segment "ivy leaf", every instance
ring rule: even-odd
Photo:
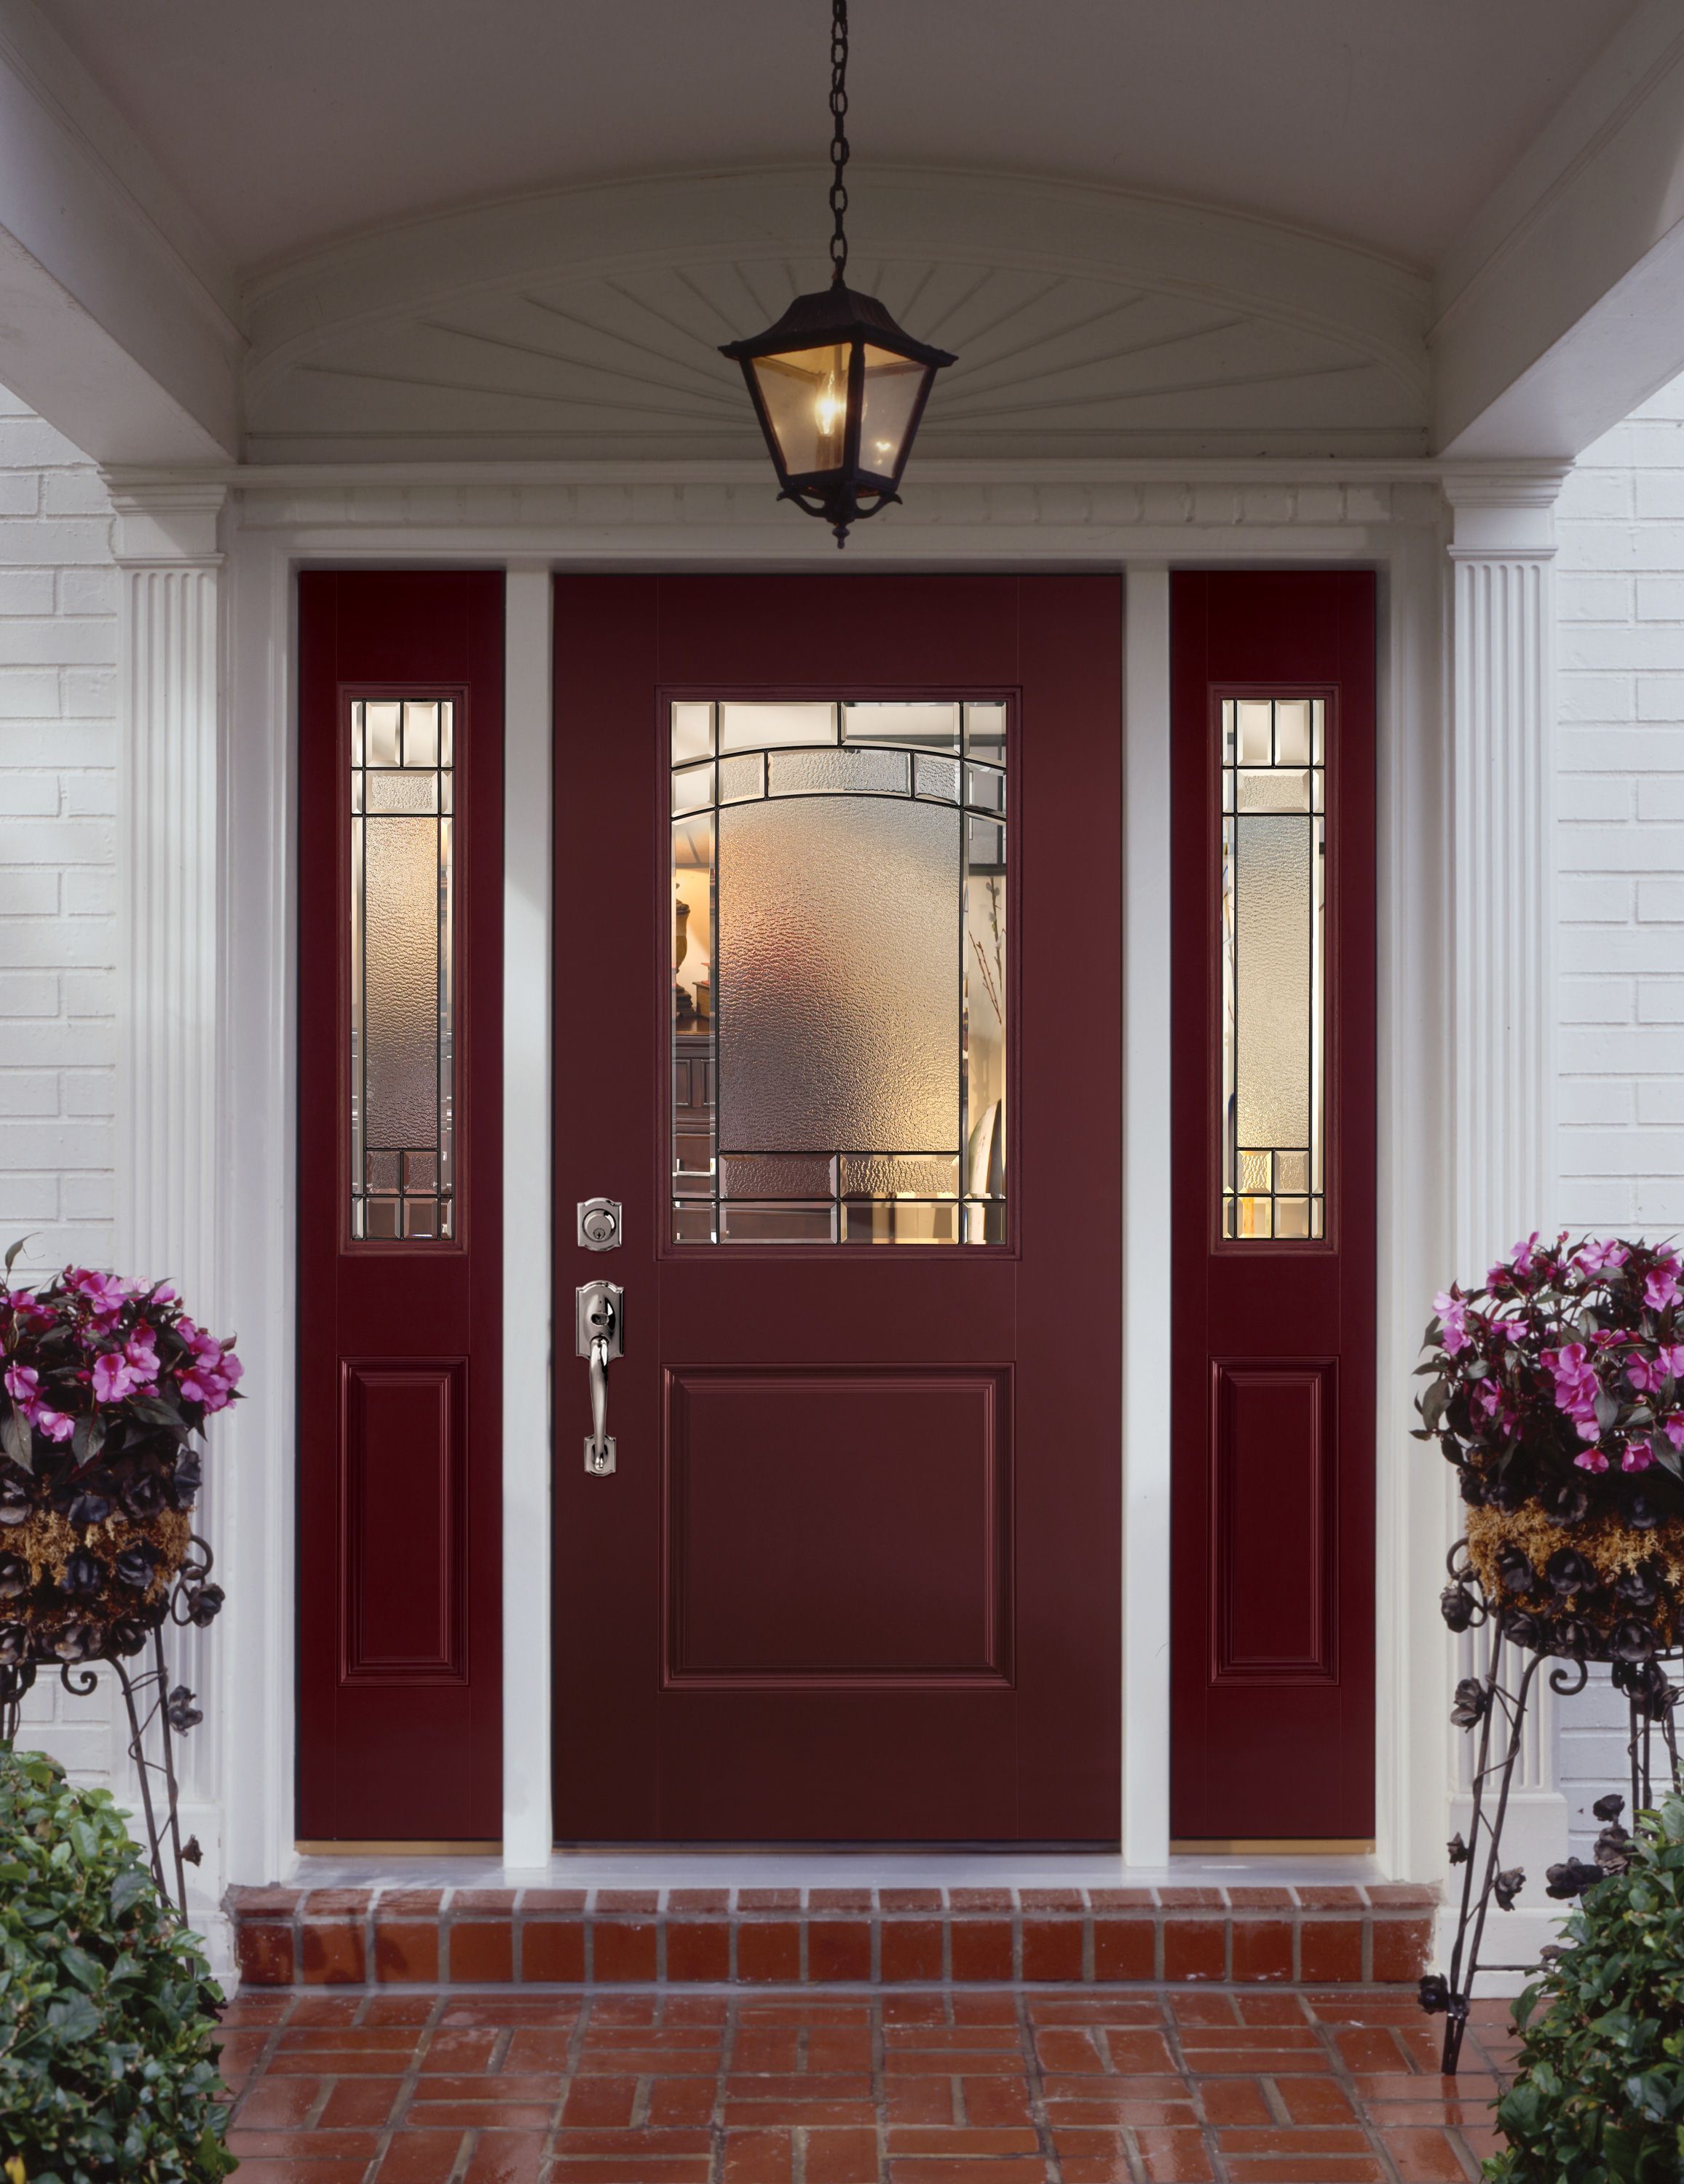
[[[153,1394],[143,1393],[129,1397],[129,1407],[132,1413],[147,1423],[160,1426],[185,1440],[190,1429],[177,1409],[164,1399]]]
[[[73,1460],[78,1468],[87,1465],[99,1451],[106,1439],[107,1429],[103,1418],[97,1413],[77,1416],[74,1425],[71,1444]]]
[[[33,1435],[28,1423],[14,1407],[0,1424],[0,1448],[13,1462],[26,1472],[32,1472]]]

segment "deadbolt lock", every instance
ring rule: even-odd
[[[577,1204],[577,1242],[586,1249],[600,1251],[618,1248],[622,1240],[621,1203],[607,1198],[592,1198]]]

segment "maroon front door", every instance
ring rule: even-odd
[[[501,1832],[499,1520],[500,1478],[502,577],[485,572],[318,572],[299,577],[299,1752],[298,1833],[303,1839],[495,1839]]]
[[[1368,571],[1178,574],[1172,579],[1174,1241],[1172,1249],[1174,1528],[1172,1837],[1193,1841],[1368,1839],[1374,1828],[1374,1487],[1375,1256],[1375,579]]]
[[[1115,578],[563,577],[555,588],[556,909],[555,1812],[562,1841],[1113,1840],[1119,1815],[1119,917],[1120,588]],[[575,1286],[601,1279],[622,1287],[623,1356],[606,1368],[613,1471],[589,1469],[588,1369],[572,1340]],[[622,1203],[624,1244],[597,1253],[577,1244],[576,1206],[595,1196]]]

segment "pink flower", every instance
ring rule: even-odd
[[[1652,1467],[1655,1460],[1653,1451],[1647,1443],[1634,1441],[1627,1444],[1622,1454],[1622,1468],[1628,1473],[1642,1471]]]
[[[1605,1473],[1609,1468],[1609,1460],[1599,1448],[1589,1448],[1581,1452],[1574,1460],[1576,1466],[1594,1473]]]
[[[1663,1429],[1675,1451],[1684,1451],[1684,1413],[1673,1412],[1665,1419]]]
[[[163,1283],[155,1286],[149,1295],[149,1301],[159,1306],[166,1306],[177,1301],[179,1293],[172,1284]]]
[[[1487,1379],[1475,1384],[1471,1393],[1470,1402],[1480,1409],[1487,1421],[1495,1415],[1500,1405],[1501,1396],[1499,1387],[1492,1380]]]
[[[91,1269],[66,1269],[66,1287],[89,1302],[92,1323],[98,1328],[109,1328],[120,1316],[126,1301],[137,1293],[137,1285],[122,1278]]]
[[[1664,1372],[1676,1378],[1684,1375],[1684,1344],[1658,1346],[1655,1353],[1658,1362]]]
[[[1678,1270],[1675,1268],[1658,1267],[1645,1278],[1644,1301],[1648,1308],[1657,1311],[1664,1310],[1678,1302],[1681,1294]]]
[[[202,1404],[208,1412],[215,1412],[227,1406],[232,1397],[230,1384],[223,1374],[205,1366],[198,1364],[181,1376],[178,1384],[182,1396],[189,1401]]]
[[[1665,1369],[1659,1362],[1636,1354],[1628,1360],[1626,1367],[1627,1377],[1632,1387],[1640,1393],[1655,1392],[1663,1385],[1666,1376]]]
[[[150,1327],[142,1323],[136,1328],[125,1346],[124,1355],[127,1361],[146,1379],[154,1379],[160,1367],[155,1347],[155,1334]]]
[[[103,1353],[95,1361],[92,1370],[92,1383],[96,1396],[101,1402],[116,1402],[123,1400],[142,1384],[143,1375],[119,1352]]]
[[[1492,1323],[1492,1334],[1510,1345],[1521,1341],[1526,1332],[1525,1323],[1519,1318],[1500,1318]]]
[[[1469,1346],[1471,1340],[1466,1328],[1467,1305],[1463,1299],[1447,1291],[1441,1291],[1434,1297],[1434,1309],[1441,1323],[1443,1348],[1453,1357]]]
[[[43,1405],[36,1409],[31,1422],[36,1429],[54,1443],[62,1443],[70,1440],[74,1434],[75,1423],[72,1418],[56,1412]]]
[[[1609,1268],[1617,1268],[1625,1263],[1630,1255],[1625,1246],[1615,1241],[1587,1240],[1575,1254],[1575,1263],[1586,1274],[1598,1276]]]
[[[38,1373],[35,1368],[14,1364],[5,1373],[5,1388],[17,1406],[28,1412],[37,1401]]]

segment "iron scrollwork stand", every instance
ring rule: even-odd
[[[96,1661],[111,1668],[123,1696],[129,1730],[128,1753],[137,1772],[149,1864],[159,1894],[184,1918],[187,1908],[186,1866],[198,1864],[202,1854],[197,1838],[181,1835],[176,1741],[202,1721],[193,1693],[184,1685],[170,1686],[164,1646],[164,1623],[178,1627],[209,1623],[222,1603],[220,1589],[209,1582],[215,1559],[207,1543],[195,1534],[159,1616],[140,1653],[125,1656],[108,1648],[90,1658],[64,1661],[51,1656],[0,1665],[0,1742],[15,1743],[23,1701],[36,1684],[40,1669],[57,1669],[62,1686],[75,1697],[88,1697],[99,1687]]]
[[[1446,2015],[1441,2068],[1447,2076],[1457,2073],[1475,1980],[1480,1971],[1531,1972],[1536,1965],[1486,1961],[1481,1955],[1489,1908],[1511,1909],[1525,1883],[1525,1872],[1502,1864],[1502,1836],[1532,1689],[1550,1654],[1514,1643],[1480,1592],[1464,1540],[1453,1547],[1446,1563],[1452,1583],[1445,1599],[1460,1594],[1466,1613],[1446,1618],[1454,1630],[1492,1629],[1491,1648],[1485,1674],[1460,1680],[1450,1719],[1464,1730],[1479,1730],[1471,1784],[1472,1807],[1469,1840],[1455,1835],[1447,1847],[1451,1864],[1464,1868],[1457,1929],[1447,1975],[1430,1973],[1419,1983],[1423,2008]],[[1675,1710],[1683,1692],[1666,1678],[1656,1655],[1634,1669],[1614,1672],[1628,1699],[1631,1808],[1634,1815],[1653,1804],[1653,1737],[1659,1730],[1673,1790],[1681,1786]],[[1573,1858],[1547,1869],[1547,1893],[1556,1901],[1568,1901],[1625,1865],[1625,1830],[1620,1822],[1625,1800],[1614,1794],[1598,1800],[1592,1811],[1603,1824],[1593,1865]],[[1550,1688],[1561,1697],[1576,1696],[1589,1683],[1589,1656],[1578,1652],[1548,1669]]]

